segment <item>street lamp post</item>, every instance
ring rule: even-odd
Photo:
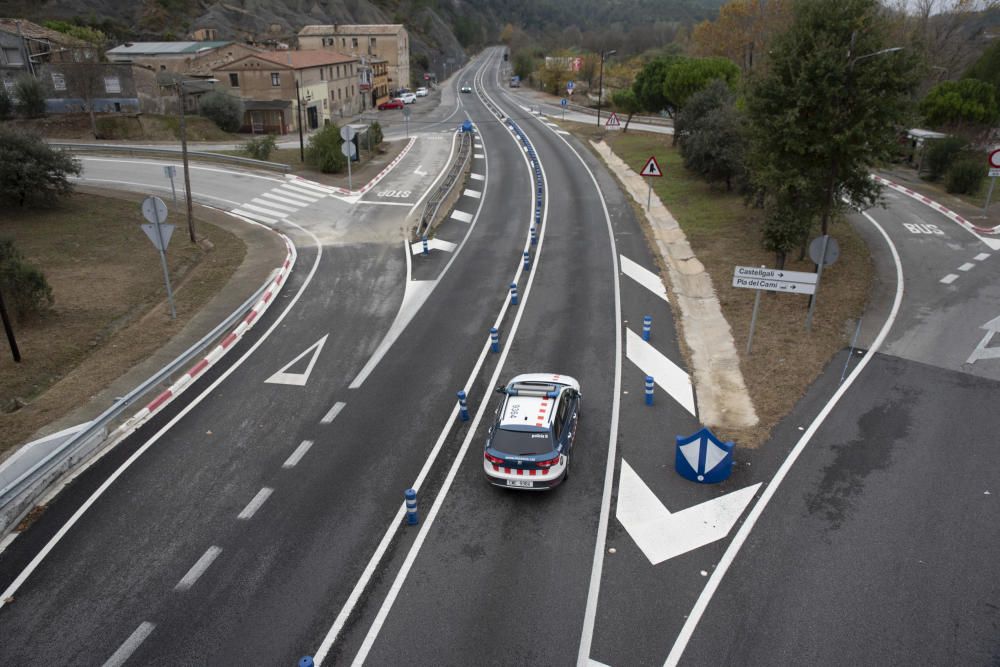
[[[600,127],[600,117],[603,89],[603,72],[604,62],[606,58],[616,54],[616,50],[612,49],[607,51],[602,50],[600,53],[600,64],[599,87],[599,96],[597,110],[597,127]]]
[[[304,141],[303,126],[302,103],[300,92],[300,83],[298,78],[296,76],[295,81],[297,103],[297,116],[300,144],[300,159],[303,163],[305,161],[304,154]]]
[[[196,239],[193,221],[193,206],[191,190],[186,135],[186,92],[184,84],[184,80],[180,80],[178,86],[181,94],[180,107],[180,124],[181,146],[185,191],[187,220],[189,234],[190,243],[196,243]]]

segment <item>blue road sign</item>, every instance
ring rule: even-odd
[[[562,107],[566,107],[568,105],[568,101],[566,98],[562,98],[560,102],[560,103]]]
[[[675,469],[679,475],[691,481],[702,483],[718,483],[728,478],[732,471],[734,442],[721,442],[708,428],[703,428],[687,438],[676,436]]]
[[[567,88],[570,92],[571,91],[575,88],[575,84],[574,81],[568,81],[567,84]]]

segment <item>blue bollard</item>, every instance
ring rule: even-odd
[[[515,306],[518,305],[518,294],[517,287],[516,283],[511,283],[510,288],[510,303]]]
[[[459,401],[460,411],[460,417],[462,421],[469,421],[469,413],[467,405],[467,397],[465,391],[458,391],[457,396]]]
[[[523,269],[526,271],[530,270],[531,261],[530,260],[530,253],[527,251],[523,251]]]
[[[542,215],[542,211],[540,209],[535,211],[535,220],[536,224],[540,224]]]
[[[493,327],[490,331],[491,341],[491,351],[495,353],[499,353],[500,349],[499,333],[497,328]]]
[[[649,342],[651,333],[652,317],[648,315],[646,315],[643,320],[642,331],[642,339]]]
[[[535,226],[532,226],[530,230],[531,245],[537,245],[538,240],[537,235],[537,231]]]
[[[314,667],[314,662],[312,656],[304,656],[298,661],[297,666],[300,667]]]
[[[429,245],[427,237],[423,235],[422,240],[422,252],[424,256],[429,255]]]
[[[419,521],[417,509],[417,494],[415,490],[411,488],[404,492],[408,525],[417,525]]]
[[[646,376],[645,381],[645,401],[646,405],[652,406],[654,403],[654,380],[653,376]]]

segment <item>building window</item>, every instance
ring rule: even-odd
[[[271,82],[272,86],[280,86],[280,73],[274,72],[275,73],[271,73]]]
[[[56,72],[52,72],[51,75],[53,86],[56,91],[65,91],[66,89],[65,77],[60,73]]]
[[[239,80],[238,73],[229,73],[229,79],[231,87],[239,87]]]
[[[320,67],[319,70],[320,78],[321,82],[325,80],[325,73],[324,68]]]
[[[342,38],[342,47],[346,47],[346,38]],[[355,38],[354,43],[355,48],[357,44],[357,40]]]
[[[161,64],[160,67],[160,71],[164,71],[166,70],[166,66]]]
[[[3,58],[2,63],[10,65],[23,65],[22,55],[19,48],[13,47],[15,48],[4,48],[0,49],[0,53],[2,53]]]
[[[338,79],[341,78],[340,71],[340,65],[336,66],[337,76]]]
[[[377,44],[376,39],[375,37],[371,37],[370,40],[370,47],[375,48]]]
[[[358,48],[358,38],[354,37],[353,39],[352,37],[352,46],[355,50],[356,49]]]
[[[324,97],[323,104],[323,108],[326,109],[328,108],[328,103],[326,99]]]
[[[105,76],[104,79],[105,91],[110,94],[120,94],[121,90],[120,79],[116,76]]]
[[[337,90],[337,98],[338,100],[342,99],[341,90],[339,87]]]

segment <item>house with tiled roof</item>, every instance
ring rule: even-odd
[[[388,74],[388,86],[391,91],[410,87],[410,46],[408,33],[403,24],[378,24],[362,25],[336,24],[334,25],[311,25],[303,27],[298,34],[299,48],[304,49],[325,49],[357,57],[367,65],[369,59],[385,61]]]

